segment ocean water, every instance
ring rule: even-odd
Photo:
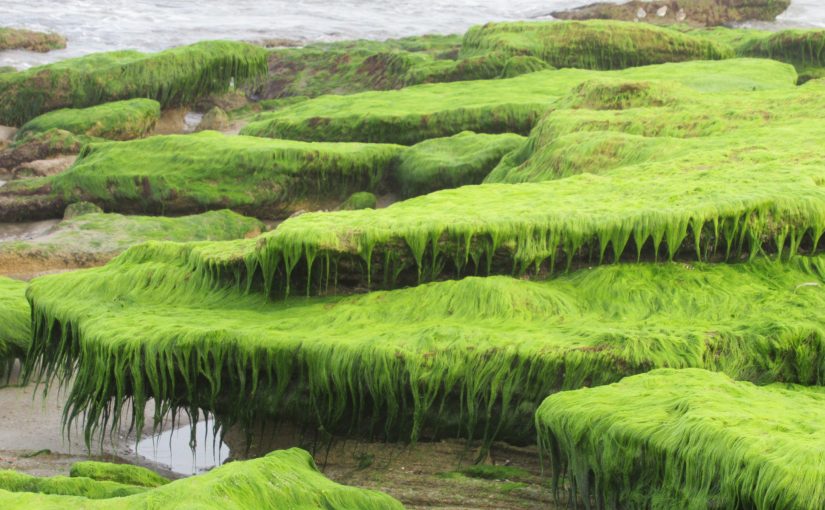
[[[20,51],[0,52],[0,66],[23,68],[95,52],[122,49],[154,51],[207,39],[256,40],[266,38],[283,38],[307,41],[324,41],[359,38],[382,39],[429,33],[461,33],[472,25],[488,21],[548,19],[550,12],[587,4],[594,0],[235,0],[4,0],[0,0],[0,25],[59,32],[68,38],[68,49],[42,54]],[[773,27],[804,26],[825,27],[825,3],[821,0],[795,0],[790,8]]]

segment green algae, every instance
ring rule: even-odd
[[[210,209],[228,208],[262,217],[278,217],[305,208],[307,203],[341,202],[354,191],[374,191],[403,147],[390,145],[308,143],[241,136],[232,136],[207,131],[192,135],[156,136],[140,140],[94,144],[86,146],[76,163],[68,170],[52,177],[7,185],[4,194],[47,187],[57,203],[70,203],[81,200],[96,203],[106,210],[130,213],[188,213]]]
[[[115,140],[125,140],[144,137],[151,132],[160,117],[161,109],[157,101],[146,99],[131,99],[133,100],[119,101],[82,109],[62,109],[41,115],[24,124],[17,132],[16,137],[23,138],[32,133],[46,132],[52,129],[63,130],[78,135]]]
[[[375,209],[377,205],[377,198],[373,193],[367,192],[356,192],[351,195],[338,209],[345,210]]]
[[[621,264],[580,271],[543,283],[501,277],[471,278],[356,296],[268,301],[263,294],[214,285],[209,276],[195,271],[191,260],[202,245],[165,244],[134,247],[103,268],[38,278],[30,286],[35,341],[27,361],[28,375],[67,386],[66,425],[83,420],[87,441],[124,421],[142,430],[145,405],[150,398],[155,402],[154,424],[181,407],[196,417],[198,408],[214,414],[222,427],[288,420],[304,430],[401,440],[455,436],[526,443],[534,439],[530,418],[539,402],[555,391],[604,384],[657,367],[704,367],[758,382],[782,381],[820,385],[825,377],[825,328],[815,310],[824,304],[822,258],[797,258],[787,264],[762,259],[749,264]]]
[[[0,472],[0,503],[2,503],[2,494],[6,491],[13,493],[35,493],[49,495],[78,496],[90,500],[101,500],[125,497],[145,492],[147,488],[110,481],[100,481],[89,478],[84,478],[59,476],[43,478],[9,470]]]
[[[534,123],[552,104],[583,82],[597,78],[636,81],[663,79],[680,84],[700,92],[746,91],[793,87],[798,77],[791,66],[768,60],[736,59],[722,62],[692,62],[641,67],[612,72],[571,69],[536,72],[508,79],[429,84],[410,87],[397,91],[368,92],[346,96],[323,96],[259,115],[240,131],[246,135],[316,141],[350,141],[413,144],[431,138],[450,136],[468,130],[480,133],[496,133],[509,132],[527,135]]]
[[[491,480],[506,480],[524,478],[529,476],[528,472],[522,469],[508,466],[486,465],[474,465],[461,470],[460,473],[468,477]]]
[[[462,44],[461,55],[468,56],[483,52],[496,51],[515,56],[534,56],[557,68],[578,68],[607,70],[691,60],[714,60],[734,57],[734,52],[731,47],[706,39],[644,24],[595,20],[595,21],[491,23],[474,27],[465,34]]]
[[[523,145],[525,138],[514,134],[489,135],[463,132],[448,138],[430,139],[413,146],[401,154],[392,175],[395,189],[404,197],[421,195],[442,189],[453,188],[469,184],[479,184],[498,163],[504,155]]]
[[[298,448],[273,452],[259,459],[229,463],[204,474],[183,479],[152,489],[133,487],[141,493],[103,499],[90,499],[81,495],[65,496],[24,491],[16,492],[0,489],[0,506],[10,510],[36,508],[45,510],[84,509],[187,509],[244,510],[254,508],[286,508],[300,510],[380,510],[403,509],[402,505],[391,497],[378,492],[339,485],[324,477],[318,470],[310,454]],[[99,487],[113,482],[88,481]],[[47,484],[56,479],[46,479],[40,484]],[[64,479],[69,482],[85,479]]]
[[[379,42],[366,40],[311,44],[301,48],[278,49],[271,52],[269,59],[270,76],[257,90],[264,98],[276,98],[292,96],[308,96],[313,97],[325,94],[348,94],[372,90],[392,89],[423,82],[434,73],[445,73],[455,68],[455,58],[448,58],[453,54],[457,55],[461,40],[461,36],[425,36],[398,39]],[[497,77],[495,73],[486,78]]]
[[[731,38],[705,37],[706,33],[680,26],[675,30],[639,24],[609,21],[490,23],[474,27],[462,36],[428,36],[382,41],[351,41],[312,44],[299,48],[275,49],[269,56],[270,76],[254,90],[259,96],[267,99],[294,96],[316,97],[327,94],[350,94],[374,90],[391,90],[418,84],[506,78],[554,67],[571,67],[591,69],[616,69],[669,62],[729,58],[735,55]]]
[[[161,486],[170,482],[170,480],[148,469],[138,466],[127,464],[115,464],[103,462],[91,461],[75,462],[71,467],[69,475],[73,478],[81,477],[99,481],[109,481],[134,486],[152,488]],[[41,491],[31,491],[34,492],[43,492]]]
[[[163,107],[187,104],[211,93],[222,92],[266,74],[266,50],[245,43],[224,41],[210,41],[172,49],[154,54],[145,54],[130,50],[96,54],[33,68],[21,72],[0,74],[0,124],[21,125],[42,113],[61,108],[82,108],[117,100],[143,97],[159,101]]]
[[[639,259],[667,259],[691,257],[702,260],[736,260],[764,255],[786,257],[818,251],[824,224],[821,180],[822,98],[820,82],[794,87],[794,70],[788,65],[756,60],[728,61],[726,69],[741,67],[726,74],[713,63],[671,64],[632,70],[644,82],[584,81],[558,100],[559,109],[552,109],[534,131],[525,147],[507,156],[487,180],[543,181],[516,185],[487,184],[440,191],[379,210],[309,213],[290,219],[257,241],[199,248],[192,256],[195,267],[217,279],[226,278],[264,287],[271,296],[281,296],[296,288],[324,294],[339,283],[348,287],[388,287],[468,274],[550,274],[577,264]],[[679,85],[646,79],[668,71],[678,77],[685,67],[716,71],[704,86],[715,94],[701,93],[685,96]],[[776,86],[753,90],[753,71],[765,69],[773,69]],[[718,91],[723,76],[746,91]]]
[[[10,374],[10,369],[15,360],[22,359],[31,342],[30,309],[25,297],[26,282],[19,281],[0,276],[0,379],[4,382]]]
[[[508,155],[484,182],[532,182],[562,178],[581,173],[616,174],[627,168],[670,166],[668,172],[685,171],[698,165],[739,165],[743,153],[749,153],[753,163],[763,164],[773,159],[779,166],[799,152],[802,166],[813,169],[818,156],[810,150],[819,136],[817,116],[824,106],[821,83],[813,82],[799,88],[755,91],[744,94],[723,93],[697,94],[684,90],[675,84],[656,80],[640,82],[599,80],[584,83],[558,102],[538,123],[524,146]]]
[[[764,34],[747,38],[737,49],[737,53],[744,55],[769,58],[793,64],[799,72],[801,82],[813,79],[821,78],[825,72],[825,30],[787,30],[771,34]]]
[[[787,508],[816,510],[825,506],[825,467],[821,447],[825,438],[823,426],[825,395],[821,388],[778,385],[758,387],[746,382],[735,382],[725,375],[696,369],[676,370],[662,369],[631,377],[609,386],[556,394],[548,398],[537,411],[536,420],[543,448],[550,455],[557,492],[562,478],[568,479],[570,507],[671,509],[740,508],[766,509]]]

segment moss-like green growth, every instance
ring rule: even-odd
[[[798,152],[802,153],[801,165],[814,171],[818,155],[802,148],[816,143],[818,135],[817,110],[825,106],[821,97],[821,84],[814,83],[798,88],[734,94],[725,93],[697,94],[676,84],[662,81],[628,82],[617,80],[595,80],[582,84],[561,100],[536,125],[526,145],[506,156],[484,182],[532,182],[562,178],[582,173],[613,175],[625,170],[654,171],[659,168],[671,175],[678,171],[687,172],[701,162],[708,165],[738,166],[739,151],[750,152],[758,146],[767,153],[754,161],[764,165],[771,160],[778,168]],[[789,148],[788,139],[798,140],[800,145]],[[798,130],[797,134],[789,134],[790,129]]]
[[[0,488],[0,507],[10,510],[39,509],[48,510],[84,509],[89,510],[132,510],[153,508],[213,510],[244,510],[258,508],[316,510],[402,510],[403,506],[393,498],[378,492],[340,485],[329,480],[320,473],[308,452],[297,449],[272,452],[263,458],[241,462],[232,462],[204,474],[175,481],[153,489],[132,487],[136,494],[118,496],[113,494],[106,499],[89,499],[80,491],[65,496],[52,493],[37,493],[43,486],[62,483],[79,485],[81,480],[86,480],[96,487],[118,484],[74,478],[61,478],[46,479],[32,487],[31,492],[22,486],[18,492]]]
[[[546,62],[536,57],[527,55],[525,56],[516,55],[507,59],[501,75],[502,78],[509,78],[552,68]]]
[[[143,137],[153,129],[161,114],[160,104],[156,101],[148,99],[133,99],[103,104],[83,109],[62,109],[41,115],[28,122],[17,131],[16,138],[21,139],[33,133],[45,132],[54,129],[64,130],[73,134],[115,140],[126,140]]]
[[[133,51],[121,51],[96,54],[33,68],[17,73],[0,74],[0,124],[20,125],[43,113],[64,107],[81,108],[116,100],[143,97],[158,100],[164,107],[190,103],[202,96],[227,90],[244,82],[266,74],[266,49],[239,42],[211,41],[172,49],[154,54],[144,54]]]
[[[377,198],[373,193],[367,192],[356,192],[351,195],[338,209],[345,210],[374,209],[377,205]]]
[[[751,57],[770,58],[795,65],[798,72],[800,83],[825,76],[825,30],[787,30],[777,32],[762,30],[727,28],[701,29],[693,29],[683,26],[672,27],[687,33],[733,47],[737,55],[743,57]]]
[[[0,382],[5,382],[14,361],[23,357],[31,342],[30,309],[25,298],[25,291],[27,283],[0,276]]]
[[[81,477],[99,481],[109,481],[134,486],[152,488],[167,484],[170,480],[148,469],[138,466],[127,464],[115,464],[103,462],[91,461],[75,462],[71,467],[70,474],[71,478]]]
[[[257,220],[227,210],[213,211],[196,215],[176,217],[127,216],[91,211],[80,211],[70,206],[67,210],[66,218],[44,235],[30,240],[0,242],[0,271],[8,272],[33,273],[49,269],[83,267],[103,264],[129,247],[142,242],[153,240],[164,240],[181,242],[192,241],[220,241],[244,238],[261,232],[265,226]]]
[[[84,419],[88,441],[120,420],[131,420],[140,431],[147,400],[155,399],[156,419],[179,408],[208,410],[224,426],[288,420],[307,430],[402,439],[451,435],[526,443],[534,440],[531,417],[538,403],[554,391],[603,384],[656,367],[705,367],[759,382],[786,381],[810,384],[825,383],[825,323],[816,311],[825,305],[824,259],[798,258],[789,263],[762,260],[745,265],[621,264],[581,271],[543,283],[500,277],[463,279],[359,296],[269,301],[260,293],[215,283],[210,273],[193,270],[200,250],[215,250],[218,245],[156,243],[133,248],[103,268],[41,277],[32,282],[28,295],[33,307],[35,341],[27,361],[29,375],[68,383],[66,423]],[[222,243],[221,252],[227,257],[235,245]]]
[[[385,41],[354,41],[314,44],[305,47],[275,50],[269,58],[270,78],[257,88],[261,97],[307,96],[314,97],[326,94],[348,94],[373,90],[389,90],[417,84],[507,78],[552,67],[576,67],[600,69],[614,69],[658,63],[733,57],[733,49],[724,43],[664,29],[627,23],[596,21],[583,23],[511,23],[489,24],[473,28],[464,36],[427,36]]]
[[[240,132],[247,135],[303,140],[379,142],[413,144],[431,138],[450,136],[466,130],[482,133],[497,133],[508,132],[528,134],[534,123],[552,104],[582,82],[593,79],[611,79],[627,81],[662,79],[681,84],[697,91],[715,92],[789,88],[795,84],[797,75],[790,66],[767,60],[741,59],[721,62],[694,62],[634,68],[621,71],[605,72],[571,69],[537,72],[510,79],[431,84],[405,88],[399,91],[369,92],[347,96],[324,96],[260,115]]]
[[[750,37],[745,38],[737,49],[737,53],[742,55],[771,58],[795,65],[799,72],[801,81],[820,78],[825,74],[825,30],[787,30],[771,34],[757,32]]]
[[[405,197],[421,195],[442,189],[457,187],[470,184],[479,184],[498,163],[504,155],[523,145],[525,138],[514,134],[491,135],[463,132],[451,137],[427,140],[413,146],[402,154],[393,173],[393,180],[396,184],[395,189]]]
[[[698,37],[644,24],[595,20],[594,21],[493,23],[471,28],[464,36],[461,53],[465,57],[492,51],[501,52],[515,56],[534,56],[555,67],[572,67],[590,69],[622,69],[630,67],[690,60],[714,60],[734,57],[734,51],[731,47]]]
[[[0,27],[0,51],[8,50],[21,49],[39,52],[46,52],[57,49],[62,49],[66,47],[66,39],[58,34],[38,32],[24,29],[10,28]]]
[[[474,465],[461,470],[460,473],[468,477],[491,480],[510,480],[528,477],[529,473],[522,469],[508,466],[488,465]]]
[[[104,211],[99,207],[94,204],[87,202],[77,202],[67,206],[64,212],[63,219],[67,220],[87,214],[98,213],[103,213]]]
[[[458,74],[456,60],[462,36],[436,36],[432,35],[397,39],[380,42],[366,40],[311,44],[305,47],[273,50],[269,58],[270,77],[259,87],[258,93],[267,98],[278,98],[288,96],[317,96],[325,94],[346,94],[371,90],[387,90],[428,81],[439,81],[432,75],[452,73]],[[484,78],[496,78],[500,70],[490,70],[491,75]]]
[[[578,501],[591,508],[638,508],[667,509],[743,508],[764,509],[788,508],[814,510],[825,507],[825,463],[821,447],[825,440],[825,393],[820,389],[774,385],[761,388],[745,382],[736,382],[722,374],[693,369],[679,370],[660,370],[628,378],[614,385],[557,394],[547,399],[535,415],[543,448],[550,454],[557,492],[563,476],[569,481],[571,505]]]
[[[228,115],[224,110],[219,107],[215,106],[208,111],[203,117],[196,129],[197,131],[212,130],[223,130],[227,128],[230,120]]]
[[[56,210],[60,205],[82,200],[95,203],[107,210],[129,213],[184,213],[227,207],[261,217],[279,217],[307,207],[309,201],[316,210],[324,202],[339,203],[353,192],[375,189],[390,169],[391,163],[404,148],[392,145],[308,143],[241,136],[227,136],[214,132],[207,131],[192,135],[157,136],[126,142],[113,142],[88,145],[72,168],[60,174],[45,179],[9,183],[2,192],[12,194],[31,189],[49,189]]]
[[[9,470],[0,471],[0,503],[7,508],[3,501],[3,495],[7,493],[35,493],[47,495],[77,496],[90,500],[99,500],[125,497],[145,492],[147,488],[111,481],[100,481],[89,478],[79,478],[60,476],[48,478],[43,478]]]

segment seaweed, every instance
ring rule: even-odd
[[[367,92],[345,96],[323,96],[259,115],[240,131],[246,135],[313,141],[348,141],[397,143],[411,145],[430,138],[450,136],[466,130],[491,134],[507,132],[528,135],[536,120],[555,102],[583,82],[595,79],[634,81],[661,79],[681,84],[699,92],[746,91],[793,87],[798,77],[791,66],[768,60],[737,59],[720,62],[692,62],[641,67],[612,72],[575,69],[541,71],[507,79],[428,84],[409,87],[396,91]]]
[[[451,137],[430,139],[413,146],[401,154],[392,174],[393,188],[405,198],[425,194],[442,189],[457,187],[470,184],[479,184],[498,163],[504,155],[521,146],[526,138],[513,134],[488,135],[469,132],[463,132]]]
[[[8,510],[37,508],[46,510],[85,509],[127,509],[170,508],[237,510],[255,508],[290,508],[312,510],[402,510],[402,506],[397,500],[379,492],[340,485],[329,480],[320,473],[310,455],[301,449],[277,450],[259,459],[226,464],[207,473],[179,480],[154,488],[123,486],[136,493],[130,495],[113,493],[104,499],[89,499],[80,487],[87,484],[97,490],[120,485],[113,482],[95,481],[90,479],[57,477],[42,479],[14,474],[10,476],[32,480],[31,485],[10,490],[6,488],[0,489],[0,505]],[[43,491],[43,488],[61,486],[67,489],[63,495]]]
[[[377,198],[373,193],[367,192],[356,192],[351,195],[338,209],[345,210],[375,209],[377,205]]]
[[[544,401],[536,415],[540,441],[551,462],[556,494],[561,497],[562,479],[567,480],[569,508],[638,508],[661,509],[747,508],[760,509],[788,508],[816,510],[825,506],[825,466],[820,445],[825,441],[824,414],[825,393],[822,389],[779,384],[761,387],[745,382],[737,382],[722,374],[696,369],[663,369],[627,378],[613,385],[556,394]]]
[[[749,380],[822,384],[825,373],[825,325],[815,310],[825,304],[823,259],[799,257],[785,264],[763,259],[747,264],[617,264],[579,271],[543,283],[502,277],[470,278],[345,297],[293,298],[272,303],[261,292],[214,285],[209,276],[194,269],[195,252],[210,245],[154,243],[132,248],[103,268],[41,277],[32,282],[28,294],[33,310],[34,343],[27,359],[27,376],[68,387],[64,419],[67,426],[82,420],[87,442],[119,426],[121,420],[142,431],[146,401],[155,400],[154,427],[167,414],[182,409],[197,417],[199,409],[213,415],[222,429],[288,421],[305,431],[399,440],[456,436],[489,441],[499,439],[521,444],[534,441],[531,414],[546,396],[557,391],[604,384],[657,367],[704,367]]]
[[[83,461],[72,464],[69,475],[73,478],[81,477],[99,481],[109,481],[134,486],[152,488],[168,484],[170,480],[146,468],[128,464],[116,464],[94,461]]]
[[[161,114],[160,104],[156,101],[148,99],[131,99],[133,100],[119,101],[82,109],[62,109],[41,115],[24,124],[16,133],[16,138],[22,139],[34,133],[46,132],[52,129],[59,129],[73,134],[113,140],[126,140],[143,137],[152,131]]]
[[[205,95],[224,91],[267,74],[266,50],[246,43],[223,41],[208,41],[151,54],[145,54],[129,50],[94,54],[29,69],[21,72],[0,74],[0,123],[19,126],[39,115],[60,108],[83,108],[111,101],[142,97],[157,100],[164,107],[188,104]]]
[[[9,470],[1,470],[0,475],[0,503],[4,503],[2,495],[5,491],[16,493],[35,493],[47,495],[72,496],[78,496],[90,500],[102,500],[125,497],[145,492],[147,488],[111,481],[101,481],[85,478],[58,476],[47,478],[43,478]],[[4,508],[8,507],[4,504]]]
[[[602,20],[586,21],[489,23],[471,28],[464,36],[461,49],[461,56],[466,57],[493,51],[515,56],[534,56],[557,68],[575,68],[608,70],[691,60],[716,60],[734,57],[734,51],[732,47],[714,41],[671,30],[644,24]]]
[[[209,130],[192,135],[157,136],[126,142],[93,143],[86,146],[73,166],[63,173],[42,179],[10,183],[2,189],[4,194],[32,194],[28,190],[48,189],[49,209],[41,212],[46,216],[52,216],[61,209],[60,205],[80,201],[93,202],[108,211],[144,214],[178,214],[225,208],[262,217],[283,217],[306,207],[321,208],[319,204],[340,203],[355,191],[374,191],[382,182],[392,163],[403,147],[391,145],[309,143],[242,136],[226,136]]]
[[[25,297],[25,290],[28,283],[0,276],[0,382],[7,382],[10,376],[12,367],[15,361],[23,358],[31,342],[31,312]]]

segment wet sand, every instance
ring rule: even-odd
[[[151,468],[167,476],[176,477],[173,473],[162,466],[134,454],[135,435],[123,426],[114,437],[108,437],[103,442],[95,441],[89,450],[85,444],[82,428],[79,424],[66,431],[62,424],[65,395],[53,387],[44,398],[42,386],[38,388],[33,384],[22,386],[16,385],[14,374],[10,385],[0,388],[0,423],[9,424],[0,428],[0,469],[13,469],[40,476],[66,475],[72,462],[90,459],[132,463]],[[151,424],[151,405],[146,414]]]

